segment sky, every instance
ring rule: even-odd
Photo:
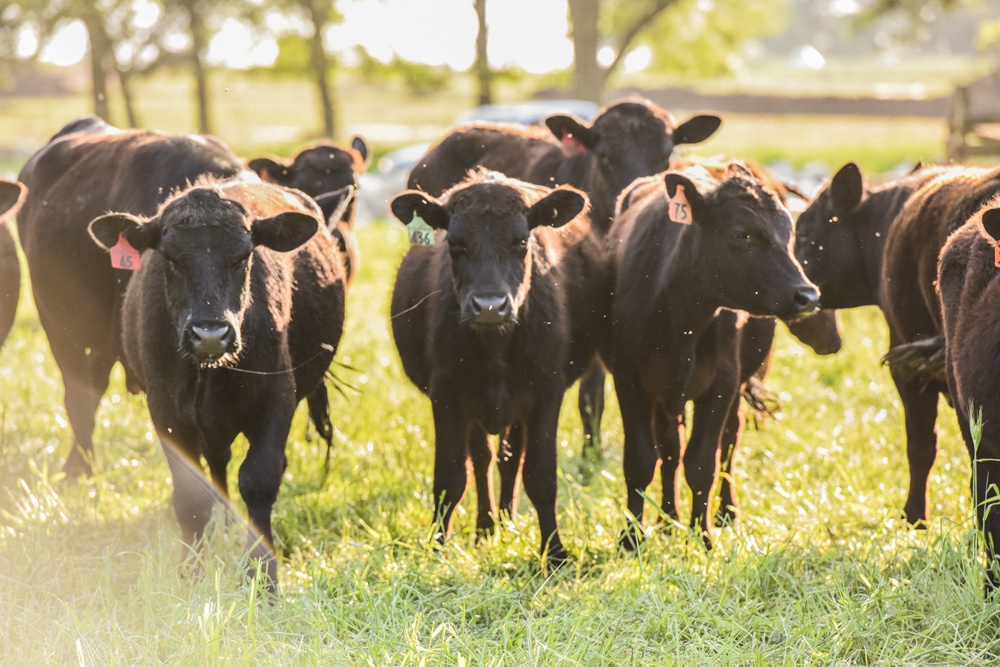
[[[471,0],[356,0],[340,4],[345,22],[331,28],[324,36],[329,50],[338,54],[360,45],[378,60],[389,61],[394,53],[406,60],[466,70],[472,66],[475,53],[476,17]],[[503,0],[488,3],[487,23],[490,31],[489,60],[496,67],[513,66],[535,74],[567,68],[572,63],[572,43],[568,38],[567,0]],[[236,20],[225,23],[210,45],[208,59],[213,64],[235,67],[268,66],[277,55],[277,46],[273,39],[258,39]],[[66,26],[42,53],[43,61],[64,65],[77,63],[86,55],[87,37],[81,23]],[[19,52],[30,55],[37,47],[37,37],[29,32],[21,34]],[[274,29],[292,29],[296,27],[283,17],[271,16],[268,23]],[[156,6],[144,0],[137,0],[137,6],[146,8],[145,21],[155,20]],[[640,51],[625,65],[629,69],[640,68],[646,56]]]

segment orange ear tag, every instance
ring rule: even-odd
[[[994,246],[995,250],[995,266],[1000,269],[1000,245],[996,245]]]
[[[412,219],[407,225],[411,245],[435,245],[434,229],[428,224],[418,215],[415,212]]]
[[[668,199],[668,214],[671,221],[676,223],[688,225],[692,224],[693,218],[690,205],[684,193],[684,185],[678,183],[675,195]]]
[[[141,259],[140,254],[128,241],[122,234],[120,234],[118,243],[109,250],[111,257],[112,266],[115,268],[132,271],[138,271],[141,267]]]

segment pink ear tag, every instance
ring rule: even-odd
[[[109,250],[111,257],[112,266],[115,268],[132,271],[138,271],[141,267],[141,258],[140,254],[127,240],[124,235],[120,234],[118,243]]]
[[[676,194],[668,199],[668,214],[671,221],[676,223],[688,225],[692,224],[693,218],[690,205],[684,193],[684,185],[678,184],[676,188]]]
[[[565,156],[568,157],[579,154],[584,153],[586,149],[582,142],[571,133],[568,132],[562,135],[561,140],[562,151]]]
[[[1000,268],[1000,245],[996,245],[994,246],[995,250],[995,257],[994,264],[995,262],[995,267]]]

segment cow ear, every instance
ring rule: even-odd
[[[279,162],[273,159],[265,157],[252,159],[248,163],[248,167],[257,173],[263,181],[283,185],[287,185],[291,179],[291,166]]]
[[[369,157],[369,151],[366,141],[359,135],[357,135],[352,138],[351,146],[361,157],[364,164],[367,165]]]
[[[703,114],[694,116],[677,126],[672,133],[672,140],[675,145],[700,143],[712,136],[721,126],[722,120],[719,116],[712,114]]]
[[[571,187],[565,186],[556,189],[530,207],[527,217],[529,228],[533,229],[540,226],[561,227],[574,219],[589,206],[589,200],[585,194]]]
[[[347,185],[337,190],[319,195],[315,199],[323,213],[328,228],[333,229],[339,223],[345,220],[348,211],[355,195],[355,187],[352,185]]]
[[[15,181],[0,180],[0,218],[10,212],[15,212],[27,192],[27,188],[19,182]]]
[[[124,236],[128,243],[139,252],[158,246],[162,235],[162,231],[158,217],[147,222],[129,213],[110,213],[92,220],[88,227],[89,234],[96,244],[104,249],[109,250],[117,244],[120,236]]]
[[[260,245],[279,252],[288,252],[297,248],[311,239],[318,229],[319,225],[316,217],[297,211],[286,211],[275,216],[256,220],[251,224],[251,237],[255,246]]]
[[[983,212],[982,217],[982,225],[987,234],[996,242],[1000,242],[1000,208],[990,208]]]
[[[704,198],[692,181],[680,173],[671,171],[664,174],[664,183],[668,199],[678,201],[685,200],[690,208],[692,221],[696,223],[701,221],[705,203]],[[678,199],[678,192],[681,192],[680,199]]]
[[[443,205],[437,200],[428,194],[420,191],[410,190],[399,195],[391,202],[390,207],[394,216],[404,224],[408,224],[413,220],[414,216],[418,216],[433,228],[447,230],[449,221],[449,214]]]
[[[864,192],[864,186],[862,174],[857,164],[851,162],[844,165],[833,177],[829,188],[835,213],[841,216],[845,216],[849,213],[861,202]]]
[[[590,128],[582,121],[574,116],[567,114],[555,114],[546,118],[544,122],[555,137],[565,146],[575,146],[577,150],[592,149],[594,144],[594,135]]]

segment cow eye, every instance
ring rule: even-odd
[[[460,254],[465,252],[467,248],[466,244],[461,239],[447,238],[449,249],[453,254]]]
[[[514,249],[520,251],[526,251],[530,240],[526,237],[524,238],[520,238],[515,240],[513,244]]]
[[[751,236],[749,232],[741,229],[736,229],[731,234],[732,238],[738,241],[742,242],[746,242],[750,240]]]

